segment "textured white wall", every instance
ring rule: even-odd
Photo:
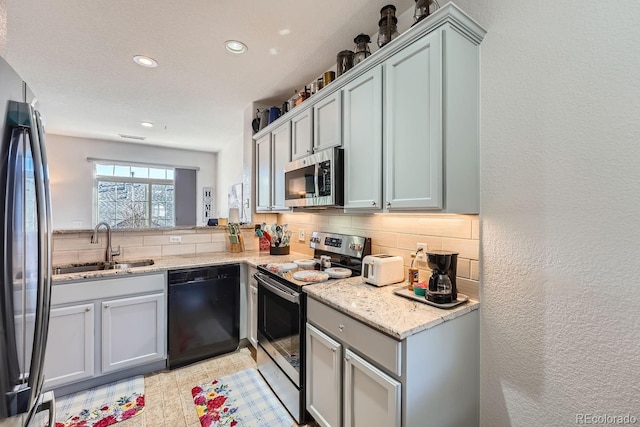
[[[212,153],[183,150],[137,144],[125,143],[47,134],[47,151],[51,181],[53,229],[71,229],[74,221],[82,221],[82,228],[91,228],[95,225],[92,212],[93,202],[93,164],[87,161],[87,157],[137,162],[135,161],[187,167],[199,167],[196,177],[197,192],[197,225],[202,225],[202,202],[201,195],[203,186],[214,186],[216,175],[216,155]]]
[[[489,30],[482,45],[481,152],[481,425],[485,427],[516,426],[565,426],[575,424],[577,413],[636,415],[640,424],[640,35],[640,3],[634,1],[609,2],[481,0],[456,0],[457,4]]]
[[[5,57],[6,51],[7,27],[7,15],[6,0],[0,0],[0,57]]]
[[[215,217],[229,217],[228,195],[231,185],[237,184],[243,182],[243,148],[242,139],[238,137],[238,140],[229,143],[221,150],[217,153],[218,159],[218,178],[216,184],[216,199],[218,203],[214,210]]]

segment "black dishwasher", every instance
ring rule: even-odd
[[[207,358],[237,350],[239,343],[240,285],[240,266],[235,264],[168,271],[168,368],[173,369]]]

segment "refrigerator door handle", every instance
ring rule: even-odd
[[[36,208],[38,219],[37,238],[38,242],[37,307],[36,312],[33,349],[28,383],[31,389],[31,393],[29,401],[30,415],[37,410],[37,404],[44,382],[44,361],[49,320],[51,283],[50,251],[51,219],[50,207],[48,205],[48,172],[47,167],[43,160],[43,146],[40,141],[40,133],[42,129],[39,114],[33,110],[32,106],[28,105],[30,121],[29,134],[29,141],[33,158],[36,200]]]

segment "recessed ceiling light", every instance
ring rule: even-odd
[[[158,66],[158,62],[152,58],[142,55],[137,55],[133,57],[134,62],[135,62],[140,65],[146,67],[153,68]]]
[[[277,32],[282,36],[288,35],[292,32],[291,31],[290,29],[282,29]]]
[[[236,54],[241,54],[247,51],[247,46],[243,43],[239,41],[235,40],[227,40],[229,41],[225,41],[224,45],[228,52]]]
[[[144,121],[140,124],[144,127],[150,128],[154,126],[155,125],[151,122]]]

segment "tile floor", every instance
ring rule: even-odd
[[[139,415],[129,420],[122,421],[116,425],[119,427],[200,427],[195,407],[192,399],[191,388],[202,383],[249,368],[255,368],[256,364],[248,348],[243,348],[234,353],[200,362],[181,368],[170,371],[167,370],[145,375],[145,410]],[[307,425],[307,427],[317,426],[314,422]],[[291,427],[299,426],[292,421]]]

